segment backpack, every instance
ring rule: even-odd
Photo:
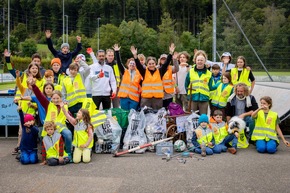
[[[171,116],[185,114],[185,112],[184,112],[182,107],[178,104],[173,102],[171,102],[168,107],[170,117]]]

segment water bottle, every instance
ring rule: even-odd
[[[204,141],[203,140],[201,147],[201,156],[204,157],[206,156],[206,146]]]

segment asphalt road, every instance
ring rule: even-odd
[[[197,192],[206,193],[210,192],[241,193],[257,192],[256,193],[290,192],[290,149],[281,144],[277,153],[273,155],[257,153],[255,149],[252,145],[247,149],[240,149],[236,155],[225,153],[218,155],[208,156],[203,160],[199,160],[195,158],[187,158],[185,164],[179,163],[177,159],[173,159],[167,163],[154,153],[147,152],[144,154],[128,154],[115,158],[108,154],[93,154],[91,163],[71,164],[64,166],[58,166],[54,167],[35,165],[22,165],[10,154],[16,143],[16,139],[0,139],[0,189],[1,193],[15,192],[23,193],[30,192],[40,193],[44,192],[59,193],[67,192],[71,193],[110,192],[134,192],[138,193],[147,192]]]

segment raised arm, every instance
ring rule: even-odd
[[[113,48],[115,52],[116,56],[117,64],[120,71],[121,75],[123,75],[125,71],[125,68],[123,64],[122,63],[120,55],[120,51],[121,45],[119,48],[118,44],[114,44]]]
[[[81,50],[82,49],[81,38],[82,37],[78,36],[76,37],[77,41],[77,46],[73,52],[72,51],[72,56],[73,58],[78,55],[78,54]]]
[[[172,55],[173,63],[173,68],[172,73],[177,73],[179,70],[179,63],[177,57],[178,59],[178,52],[174,52],[173,57]]]
[[[69,114],[65,108],[64,107],[64,103],[62,102],[61,101],[60,106],[64,114],[70,123],[74,126],[77,124],[77,120],[70,115]]]
[[[139,58],[138,60],[137,52],[138,54],[137,50],[138,49],[133,46],[131,46],[130,51],[131,49],[131,53],[132,53],[135,60],[136,66],[139,72],[142,76],[144,78],[146,70],[146,68],[145,70],[142,64],[141,65]]]
[[[171,43],[169,47],[169,54],[165,62],[161,67],[159,70],[161,75],[161,79],[166,72],[168,68],[168,66],[170,63],[172,59],[172,54],[174,53],[175,47],[174,43]]]
[[[94,53],[92,48],[87,48],[86,52],[89,54],[93,61],[93,64],[98,63],[98,61]]]
[[[45,32],[47,44],[48,48],[54,56],[54,57],[58,57],[57,56],[58,51],[54,49],[53,44],[51,38],[51,31],[50,30],[46,30]]]
[[[50,102],[49,101],[46,97],[35,84],[35,80],[31,77],[29,77],[29,82],[28,80],[29,84],[32,86],[32,89],[36,97],[39,101],[41,105],[42,105],[46,112],[47,112],[48,108]]]

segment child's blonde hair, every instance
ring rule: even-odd
[[[43,126],[43,128],[46,132],[46,129],[50,127],[54,128],[54,130],[58,129],[56,128],[56,124],[52,121],[46,121]]]
[[[205,63],[207,60],[207,55],[205,51],[201,50],[197,50],[194,55],[193,62],[196,63],[196,58],[201,55],[202,56],[205,58]]]

